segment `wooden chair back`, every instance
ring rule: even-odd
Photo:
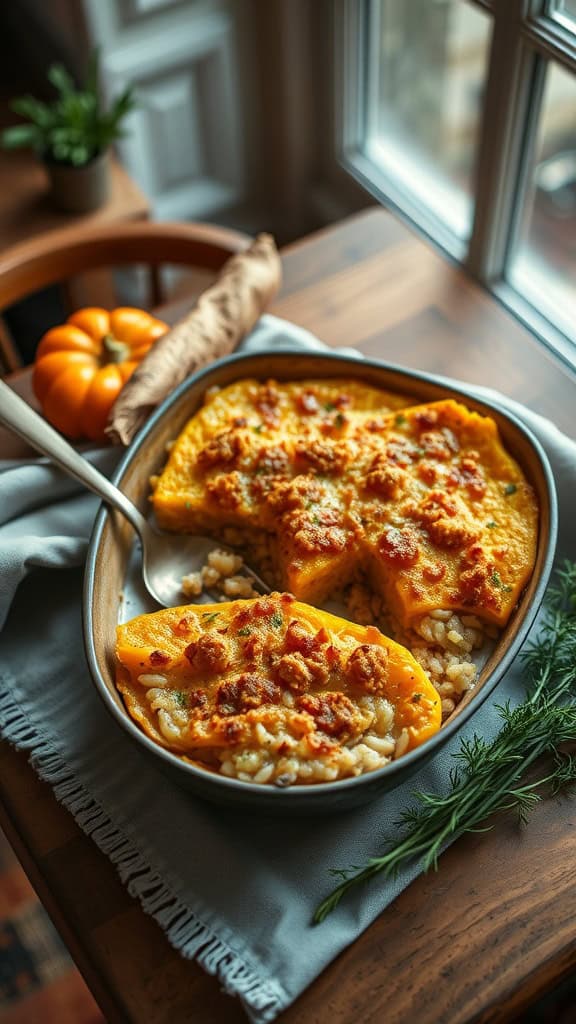
[[[14,303],[50,285],[63,284],[87,272],[130,265],[144,265],[149,269],[150,299],[147,305],[158,306],[164,299],[160,268],[167,264],[198,268],[216,273],[230,256],[246,247],[250,240],[248,236],[236,231],[207,224],[138,222],[105,226],[72,234],[68,229],[45,234],[0,253],[0,314]],[[7,331],[0,327],[0,354],[6,370],[14,369],[15,350]]]

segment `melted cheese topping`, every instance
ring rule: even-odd
[[[228,749],[246,756],[251,752],[266,752],[271,769],[266,782],[282,776],[282,757],[295,750],[301,763],[324,762],[335,767],[333,777],[359,773],[357,763],[343,757],[361,740],[388,745],[388,759],[417,746],[440,728],[441,714],[439,695],[410,653],[372,627],[362,627],[296,602],[290,594],[275,594],[254,600],[176,608],[145,615],[117,628],[118,685],[130,713],[152,739],[177,753],[218,769],[218,752]]]
[[[359,382],[319,381],[284,383],[244,380],[213,394],[183,430],[158,481],[152,500],[161,527],[190,533],[234,525],[265,532],[274,540],[277,584],[303,600],[320,604],[336,589],[351,580],[360,564],[392,614],[406,627],[425,613],[439,608],[472,613],[499,625],[505,624],[531,572],[536,553],[538,510],[535,496],[517,464],[503,448],[495,422],[450,399],[416,406],[406,396],[389,394]]]

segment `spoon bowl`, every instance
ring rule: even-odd
[[[143,545],[142,574],[146,588],[159,604],[165,607],[173,607],[183,603],[182,578],[188,574],[199,573],[207,561],[209,553],[216,548],[231,553],[232,549],[211,538],[201,536],[163,533],[146,524],[145,536],[141,537]],[[270,588],[249,566],[243,565],[239,571],[240,575],[246,576],[259,593],[270,593]],[[214,602],[215,595],[208,590],[192,598],[186,596],[186,602],[197,603]]]
[[[164,607],[172,607],[182,603],[182,577],[200,570],[214,546],[226,551],[233,550],[209,538],[163,533],[152,526],[131,501],[76,450],[21,398],[0,380],[0,421],[30,444],[34,448],[47,456],[66,473],[94,492],[105,502],[120,511],[132,525],[140,539],[142,550],[142,574],[146,589],[155,602]],[[249,567],[243,565],[242,571],[260,593],[268,593],[270,589]]]

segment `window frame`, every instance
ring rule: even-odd
[[[377,62],[364,60],[368,45],[378,46],[378,32],[369,33],[380,0],[337,0],[335,13],[336,77],[336,103],[341,112],[337,125],[336,151],[340,165],[363,187],[464,268],[571,367],[576,366],[576,333],[571,339],[531,303],[529,297],[516,290],[505,275],[518,239],[533,164],[547,65],[552,60],[576,76],[576,26],[571,30],[560,15],[555,15],[548,0],[466,0],[487,14],[492,22],[485,89],[476,156],[473,218],[470,239],[462,240],[430,208],[368,157],[362,148],[366,134],[370,66]]]

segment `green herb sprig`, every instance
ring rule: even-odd
[[[566,561],[556,574],[554,586],[548,591],[545,615],[538,638],[522,656],[527,675],[526,698],[513,709],[508,702],[497,708],[504,724],[495,739],[488,743],[477,735],[462,741],[460,749],[454,756],[459,764],[450,772],[450,791],[445,795],[423,792],[413,794],[417,804],[403,812],[400,823],[404,833],[400,841],[381,855],[369,859],[365,866],[331,870],[341,881],[337,888],[317,907],[314,923],[322,922],[336,907],[348,891],[380,874],[385,878],[395,876],[404,865],[420,860],[424,872],[437,867],[439,855],[449,843],[467,832],[487,831],[493,826],[483,824],[493,814],[515,810],[521,823],[525,823],[530,811],[539,800],[544,786],[553,795],[576,780],[576,756],[563,752],[562,745],[576,742],[576,564]],[[538,766],[528,775],[528,771],[536,762]]]

